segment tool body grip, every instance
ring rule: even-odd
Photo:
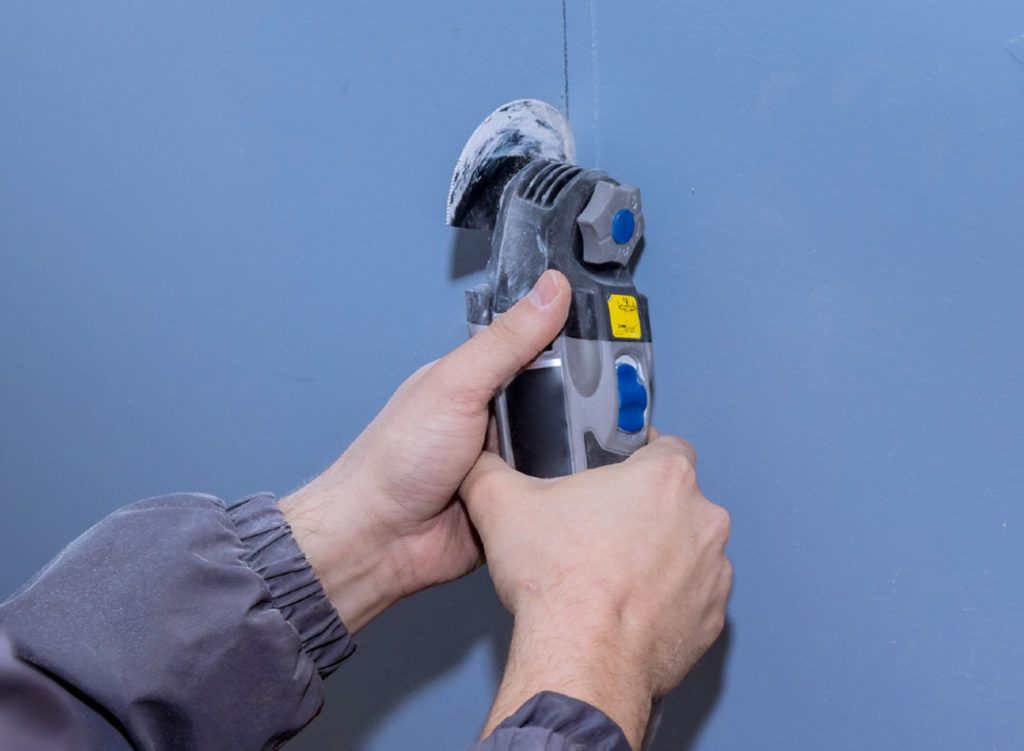
[[[622,461],[646,443],[649,423],[652,359],[650,342],[620,342],[581,339],[562,334],[534,361],[497,394],[493,406],[497,424],[500,454],[512,467],[532,476],[546,478],[561,476]]]
[[[536,477],[556,477],[622,461],[646,443],[651,402],[652,340],[647,299],[634,286],[629,263],[643,235],[644,222],[637,188],[620,184],[604,173],[565,163],[541,160],[524,165],[504,187],[493,229],[486,282],[467,291],[467,318],[472,333],[493,321],[526,295],[546,269],[554,268],[564,273],[572,287],[572,299],[565,327],[555,341],[495,397],[494,407],[502,456],[515,468]]]

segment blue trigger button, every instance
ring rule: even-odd
[[[611,231],[612,237],[617,244],[624,245],[632,239],[635,229],[635,217],[632,211],[627,208],[623,208],[614,215],[611,222]]]
[[[619,402],[618,421],[618,429],[627,433],[637,433],[643,429],[645,412],[648,405],[648,395],[646,389],[639,379],[637,368],[627,363],[621,363],[616,366]]]

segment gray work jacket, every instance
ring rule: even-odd
[[[241,751],[279,748],[319,714],[324,700],[323,680],[351,655],[356,646],[295,541],[272,495],[254,495],[230,507],[215,497],[199,494],[176,494],[145,500],[118,510],[70,544],[0,607],[0,748],[4,751],[171,751]],[[622,731],[597,708],[563,695],[545,692],[534,697],[473,748],[477,751],[574,750],[629,751]]]

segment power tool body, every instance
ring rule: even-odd
[[[448,223],[454,226],[491,229],[491,252],[484,284],[467,291],[467,316],[471,335],[485,327],[527,294],[546,268],[557,269],[567,276],[574,290],[567,324],[551,345],[496,396],[494,405],[501,455],[516,469],[536,477],[555,477],[621,461],[646,443],[651,406],[652,360],[651,331],[647,299],[634,286],[630,267],[645,230],[638,189],[618,182],[602,171],[586,169],[572,163],[573,140],[567,124],[554,107],[535,100],[517,100],[498,109],[473,133],[456,168],[448,203]]]

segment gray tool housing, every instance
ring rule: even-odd
[[[644,231],[638,189],[621,185],[604,173],[563,162],[536,160],[525,164],[504,187],[493,231],[487,283],[467,291],[467,318],[473,335],[522,298],[546,269],[554,268],[567,275],[574,292],[567,324],[549,348],[499,393],[494,402],[501,454],[510,465],[535,477],[557,477],[623,460],[647,442],[653,369],[648,300],[635,289],[628,265]],[[628,208],[628,239],[621,225],[613,238],[613,225]]]

